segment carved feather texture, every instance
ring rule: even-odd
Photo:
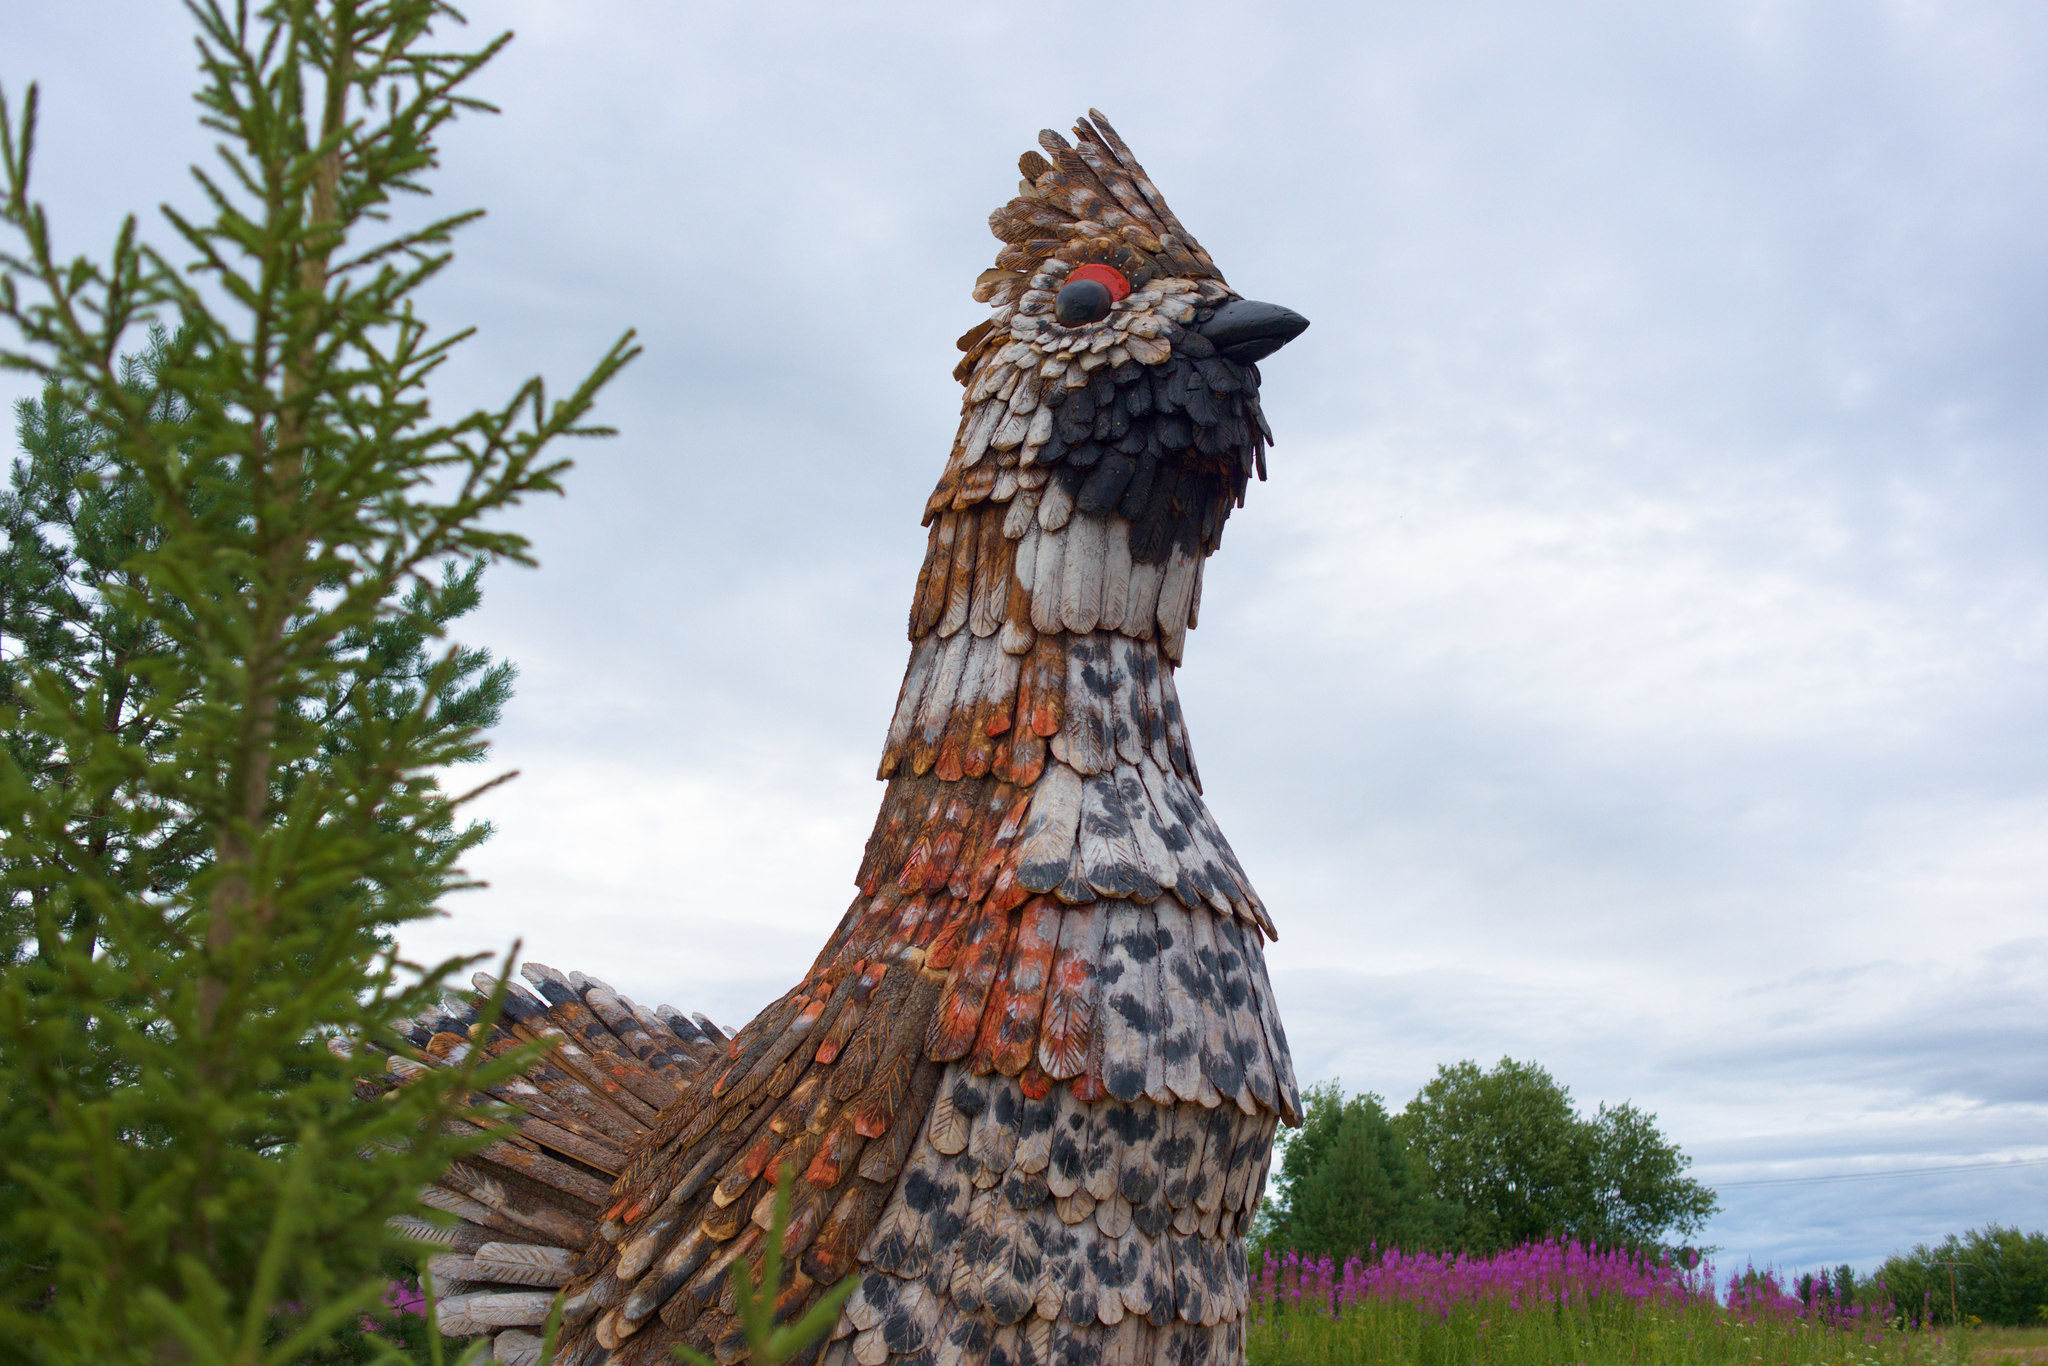
[[[474,999],[454,999],[414,1021],[405,1033],[419,1054],[388,1059],[394,1077],[460,1060],[472,1046],[496,1052],[538,1039],[556,1043],[547,1061],[477,1098],[511,1103],[525,1113],[515,1126],[484,1120],[507,1138],[457,1163],[422,1195],[422,1203],[464,1221],[452,1228],[401,1219],[400,1232],[451,1249],[431,1259],[429,1269],[447,1291],[440,1303],[444,1331],[460,1335],[497,1333],[501,1361],[537,1358],[539,1338],[517,1331],[542,1324],[559,1286],[567,1284],[634,1143],[644,1135],[656,1109],[671,1104],[722,1050],[694,1022],[668,1006],[648,1010],[594,979],[530,963],[523,972],[538,994],[510,983],[499,1024],[483,1034]],[[473,983],[481,997],[498,984],[480,972]]]
[[[1129,1348],[1149,1362],[1173,1343],[1199,1347],[1195,1360],[1231,1360],[1229,1333],[1173,1338],[1176,1329],[1240,1324],[1244,1311],[1242,1257],[1232,1252],[1252,1214],[1253,1168],[1262,1176],[1276,1117],[1220,1108],[1212,1121],[1184,1120],[1180,1107],[1135,1102],[1033,1102],[1008,1078],[969,1078],[956,1063],[940,1081],[940,1094],[957,1087],[970,1104],[949,1106],[943,1147],[928,1132],[908,1161],[908,1174],[860,1257],[868,1271],[847,1308],[848,1342],[871,1332],[896,1355],[975,1341],[1065,1342],[1092,1361]],[[1212,1195],[1216,1219],[1204,1229],[1197,1199]],[[1057,1198],[1088,1190],[1086,1202]]]
[[[393,1076],[540,1037],[556,1045],[547,1060],[491,1092],[525,1116],[422,1196],[461,1224],[406,1226],[432,1241],[452,1323],[495,1336],[495,1359],[533,1362],[548,1304],[563,1293],[565,1366],[651,1366],[685,1343],[730,1364],[745,1358],[730,1270],[760,1267],[778,1172],[796,1177],[779,1306],[789,1318],[848,1274],[861,1284],[810,1363],[1242,1363],[1246,1295],[1242,1237],[1263,1188],[1275,1125],[1299,1120],[1298,1094],[1262,953],[1273,922],[1204,803],[1173,677],[1200,608],[1202,575],[1270,442],[1253,367],[1224,359],[1200,329],[1234,294],[1113,130],[1094,115],[1024,157],[1019,195],[990,219],[1002,247],[974,289],[991,314],[960,339],[963,406],[951,453],[923,512],[928,536],[907,619],[912,648],[879,765],[887,786],[855,880],[859,890],[805,977],[737,1032],[629,1000],[602,981],[533,964],[487,1038],[461,1000],[420,1022]],[[1133,286],[1098,322],[1061,325],[1053,301],[1076,265],[1113,264]]]
[[[819,1285],[855,1266],[854,1253],[921,1289],[893,1291],[875,1323],[850,1335],[871,1356],[951,1322],[1028,1330],[1041,1305],[1096,1345],[1127,1317],[1215,1324],[1241,1313],[1228,1251],[1262,1182],[1273,1124],[1295,1110],[1265,1028],[1270,1008],[1256,930],[1171,900],[1096,899],[1073,909],[1046,895],[1002,910],[986,877],[978,900],[903,894],[906,869],[917,888],[952,887],[959,862],[986,863],[989,849],[1083,821],[1084,778],[1069,775],[1024,794],[1009,785],[898,779],[877,826],[877,841],[916,850],[898,861],[870,856],[868,884],[813,978],[730,1042],[702,1084],[727,1087],[722,1108],[674,1107],[641,1162],[650,1210],[606,1236],[619,1249],[570,1285],[569,1319],[619,1346],[647,1331],[659,1341],[705,1340],[721,1322],[711,1295],[733,1248],[759,1226],[772,1173],[789,1164],[817,1191],[791,1238],[802,1269]],[[767,1122],[774,1097],[804,1093],[788,1076],[792,1057],[807,1071],[845,1067],[873,1072],[860,1091],[877,1099],[877,1124],[839,1121],[789,1137]],[[1214,1123],[1184,1121],[1182,1110],[1206,1105]],[[929,1057],[959,1056],[943,1076]],[[895,943],[900,964],[875,958]]]

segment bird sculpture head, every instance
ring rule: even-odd
[[[1240,298],[1168,205],[1122,139],[1098,110],[1075,125],[1073,144],[1049,129],[1039,135],[1044,151],[1024,154],[1018,196],[991,214],[991,228],[1004,245],[973,291],[993,312],[959,340],[966,355],[954,374],[966,387],[963,419],[946,473],[927,507],[927,523],[943,511],[1036,491],[1040,523],[1057,523],[1074,513],[1128,520],[1133,563],[1162,564],[1175,548],[1198,558],[1216,549],[1229,508],[1240,505],[1250,477],[1265,478],[1265,447],[1272,439],[1259,408],[1257,363],[1300,334],[1309,322],[1291,309]]]

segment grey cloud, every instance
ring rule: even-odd
[[[2048,1056],[2022,1042],[2048,1036],[2048,1006],[2038,988],[2048,961],[2048,939],[2000,944],[1965,970],[1941,972],[1898,959],[1759,985],[1728,1002],[1735,1009],[1756,1001],[1776,1002],[1780,1009],[1761,1020],[1765,1035],[1748,1046],[1686,1051],[1668,1059],[1673,1067],[1705,1074],[1737,1066],[1750,1076],[1789,1084],[1815,1074],[1912,1103],[1945,1102],[1990,1110],[2012,1106],[2048,1107]]]

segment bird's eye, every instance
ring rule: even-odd
[[[1096,322],[1107,316],[1116,301],[1129,295],[1131,288],[1125,276],[1113,267],[1096,262],[1075,267],[1055,299],[1055,315],[1061,324],[1072,327]]]

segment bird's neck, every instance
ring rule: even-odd
[[[1050,760],[1088,778],[1117,765],[1151,763],[1200,789],[1164,642],[1101,629],[1084,633],[1062,631],[1034,637],[1022,653],[1010,653],[1000,635],[978,636],[964,629],[945,637],[934,633],[914,645],[881,763],[881,778],[931,776],[944,783],[986,778],[1024,788],[1039,782]]]
[[[1171,676],[1199,616],[1203,555],[1175,546],[1153,563],[1133,558],[1130,521],[1060,509],[1049,517],[1044,502],[1060,497],[1056,483],[1044,491],[1022,489],[1014,502],[943,511],[935,517],[910,616],[912,652],[881,760],[880,777],[934,774],[945,782],[988,775],[1022,786],[1037,782],[1048,754],[1086,777],[1105,770],[1120,752],[1134,764],[1141,752],[1198,785]]]
[[[1173,674],[1198,611],[1201,559],[1176,547],[1151,564],[1132,558],[1128,523],[1113,517],[1028,515],[1018,517],[998,501],[937,517],[911,616],[912,651],[880,765],[888,786],[857,876],[858,894],[805,980],[804,991],[824,994],[848,972],[911,960],[927,972],[950,972],[966,955],[983,989],[993,982],[1004,950],[1025,918],[1119,907],[1168,907],[1166,914],[1215,917],[1254,937],[1276,933],[1263,905],[1203,801]],[[964,1057],[959,1025],[927,1039],[934,1060]]]
[[[1174,543],[1153,561],[1134,557],[1129,521],[1056,506],[1058,485],[1039,478],[1012,498],[937,509],[910,616],[911,654],[879,768],[889,784],[856,879],[860,894],[812,968],[812,985],[858,965],[913,956],[937,970],[1033,905],[1149,904],[1163,897],[1273,935],[1272,921],[1200,797],[1200,784],[1172,675],[1199,611],[1202,552]]]
[[[1173,678],[1190,629],[1198,621],[1203,555],[1200,544],[1168,543],[1145,559],[1127,518],[1078,510],[1057,480],[1032,479],[1008,500],[956,498],[959,506],[935,505],[926,557],[910,613],[911,654],[879,769],[890,784],[858,882],[869,897],[920,888],[1002,911],[1040,893],[1074,906],[1096,898],[1149,900],[1163,894],[1273,930],[1259,900],[1206,809]]]

